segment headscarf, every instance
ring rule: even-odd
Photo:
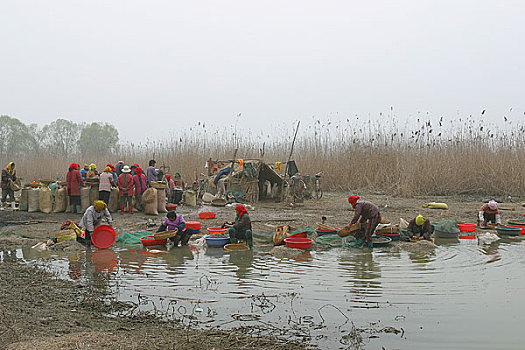
[[[488,206],[490,210],[497,210],[498,208],[498,203],[496,201],[492,200],[488,202]]]
[[[348,202],[353,206],[351,207],[355,209],[355,206],[357,202],[360,198],[358,195],[351,194],[348,198]]]
[[[178,175],[179,178],[181,178],[181,173],[179,172],[175,172],[175,175]]]
[[[168,181],[172,180],[171,179],[171,175],[167,174],[165,176]]]
[[[108,163],[106,166],[107,167],[111,167],[109,168],[114,169],[114,166],[112,164]]]
[[[107,208],[107,204],[104,201],[98,200],[94,202],[94,206],[95,210],[99,212]]]
[[[96,165],[93,163],[92,162],[89,166],[89,170],[94,171],[96,169]]]
[[[426,220],[421,214],[420,214],[416,217],[415,222],[417,226],[421,226],[425,224]]]
[[[107,173],[111,172],[111,168],[109,166],[106,166],[105,170],[104,168],[104,172],[109,172]]]
[[[84,163],[83,167],[86,168],[84,167],[89,167],[87,163]]]
[[[240,204],[236,206],[235,210],[238,212],[239,212],[239,219],[241,219],[243,214],[248,212],[244,206]]]
[[[74,170],[78,169],[78,164],[74,163],[71,163],[69,167],[70,169],[74,169]]]
[[[138,166],[135,170],[135,174],[137,175],[141,175],[142,173],[142,169],[139,167]]]
[[[13,175],[14,173],[13,165],[15,164],[14,162],[10,162],[7,166],[7,170],[9,174]]]

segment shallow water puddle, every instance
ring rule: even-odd
[[[307,339],[325,349],[354,348],[360,340],[362,348],[391,348],[410,349],[433,348],[492,349],[496,343],[498,348],[521,349],[525,340],[520,322],[525,306],[521,301],[525,288],[525,245],[519,241],[502,241],[488,245],[478,245],[476,240],[435,242],[440,246],[432,251],[413,253],[390,247],[369,250],[337,248],[300,253],[292,259],[278,259],[269,254],[270,247],[257,247],[254,252],[225,253],[222,249],[188,247],[165,250],[158,247],[148,250],[138,246],[118,246],[111,249],[82,252],[71,255],[46,252],[38,254],[30,249],[17,250],[18,257],[56,271],[63,277],[112,289],[118,299],[133,303],[136,307],[122,312],[152,312],[191,327],[234,328],[256,335],[273,334],[295,339]],[[7,252],[0,252],[0,259],[8,258]]]

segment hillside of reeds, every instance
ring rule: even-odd
[[[328,189],[356,192],[369,192],[403,196],[426,195],[520,195],[525,192],[525,172],[521,170],[525,165],[525,125],[520,122],[512,122],[503,116],[499,125],[485,122],[483,115],[449,120],[422,115],[416,116],[410,124],[400,124],[393,115],[380,115],[376,121],[356,117],[333,121],[312,119],[301,123],[295,144],[292,158],[296,161],[301,173],[312,175],[323,170],[323,186]],[[16,162],[19,175],[27,182],[43,178],[64,179],[69,164],[74,161],[81,164],[94,162],[101,171],[107,162],[114,164],[120,159],[129,165],[136,162],[146,169],[148,160],[154,157],[157,161],[157,166],[169,165],[172,173],[180,170],[187,181],[194,180],[201,172],[205,172],[204,165],[207,159],[232,159],[234,148],[238,149],[237,158],[262,158],[269,163],[280,161],[285,162],[289,156],[295,125],[291,124],[263,131],[244,130],[236,127],[213,127],[199,123],[185,130],[179,130],[176,136],[160,140],[146,139],[139,143],[121,142],[118,153],[111,155],[101,155],[83,159],[79,156],[57,157],[48,153],[30,154],[14,159],[1,159],[3,166],[12,160]]]

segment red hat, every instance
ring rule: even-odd
[[[172,180],[171,179],[171,175],[167,174],[165,176],[168,181]]]
[[[70,164],[69,168],[73,169],[77,169],[77,164],[75,163],[71,163],[73,164]]]
[[[136,167],[138,168],[135,168],[135,174],[140,175],[142,174],[142,169],[140,167]]]
[[[351,195],[348,197],[348,201],[352,206],[352,208],[355,208],[356,203],[360,197],[357,195]]]
[[[243,205],[240,204],[235,207],[235,210],[239,212],[239,218],[241,218],[243,214],[244,213],[248,213],[246,209]]]

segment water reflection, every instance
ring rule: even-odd
[[[345,271],[347,276],[350,276],[347,287],[348,291],[360,294],[379,294],[381,287],[381,280],[380,282],[381,272],[380,265],[374,262],[374,254],[371,252],[364,249],[359,251],[357,250],[350,251],[351,255],[342,255],[339,259],[339,266]]]

